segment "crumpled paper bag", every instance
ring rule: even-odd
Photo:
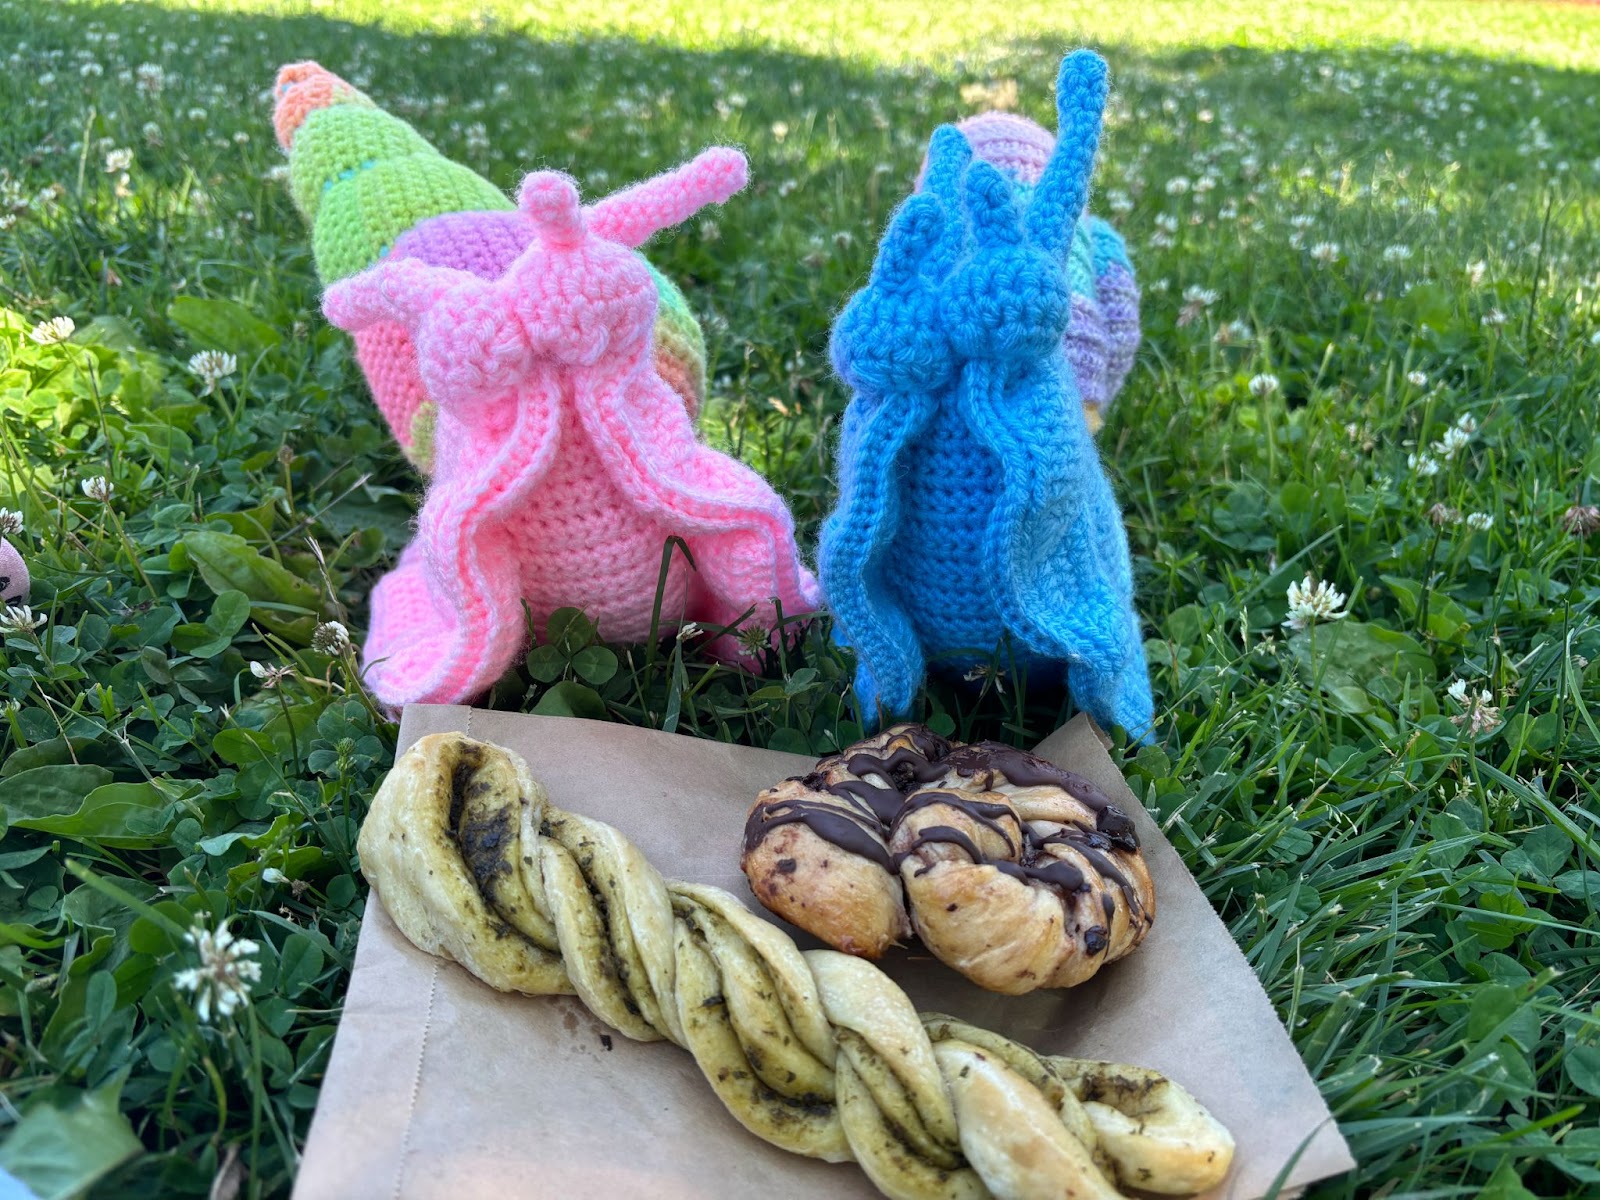
[[[857,1167],[792,1156],[749,1135],[724,1111],[687,1053],[668,1043],[637,1044],[609,1030],[574,998],[532,998],[496,993],[455,965],[419,952],[397,931],[375,896],[369,901],[346,1003],[294,1192],[298,1200],[458,1200],[462,1197],[660,1200],[739,1200],[768,1195],[793,1200],[844,1200],[878,1194]],[[1097,782],[1135,819],[1157,893],[1157,920],[1142,947],[1077,988],[1009,998],[980,990],[915,946],[881,963],[922,1009],[946,1012],[1004,1033],[1043,1052],[1121,1061],[1160,1069],[1192,1092],[1232,1131],[1239,1145],[1231,1176],[1211,1197],[1250,1200],[1268,1193],[1281,1171],[1286,1194],[1355,1165],[1327,1107],[1248,964],[1179,857],[1133,796],[1087,719],[1079,717],[1044,741],[1038,753]],[[604,723],[442,706],[411,706],[401,722],[400,748],[429,733],[457,730],[519,751],[559,806],[612,823],[636,843],[666,877],[722,885],[762,913],[737,866],[745,811],[761,788],[811,767],[808,758]]]

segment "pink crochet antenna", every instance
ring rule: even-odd
[[[658,295],[648,268],[629,248],[739,189],[745,164],[737,152],[718,148],[679,169],[583,209],[572,179],[543,171],[524,180],[518,205],[539,238],[496,281],[414,260],[392,260],[333,286],[323,306],[330,321],[352,332],[389,320],[406,328],[416,348],[420,377],[439,410],[434,475],[413,543],[373,592],[371,626],[365,649],[368,682],[384,703],[463,702],[481,693],[509,667],[525,641],[524,603],[539,634],[556,608],[580,606],[608,639],[627,642],[648,637],[664,544],[674,534],[688,543],[697,571],[675,555],[663,597],[662,622],[668,630],[687,620],[725,626],[752,607],[770,625],[776,599],[790,615],[813,611],[821,601],[816,581],[799,561],[789,510],[756,472],[698,442],[685,407],[656,371],[650,342]],[[714,650],[738,658],[731,638]]]

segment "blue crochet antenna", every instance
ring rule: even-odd
[[[922,191],[905,202],[889,222],[868,286],[854,296],[833,328],[832,360],[853,394],[844,419],[839,455],[840,501],[822,529],[819,566],[840,641],[857,653],[856,692],[868,727],[909,712],[929,661],[959,670],[991,659],[1001,645],[1028,664],[1063,664],[1074,701],[1101,723],[1149,739],[1154,710],[1132,594],[1130,559],[1120,511],[1097,454],[1062,342],[1071,318],[1070,267],[1075,232],[1086,203],[1106,96],[1107,66],[1096,54],[1081,50],[1064,59],[1057,81],[1058,140],[1037,186],[1024,193],[988,162],[975,161],[963,135],[951,126],[934,132]]]

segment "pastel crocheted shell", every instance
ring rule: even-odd
[[[641,642],[651,630],[664,547],[671,536],[684,539],[694,566],[675,553],[660,604],[660,630],[668,634],[686,620],[723,628],[746,616],[772,627],[778,611],[797,616],[819,606],[820,590],[799,559],[787,507],[757,473],[697,442],[689,413],[655,366],[651,341],[660,297],[655,275],[630,247],[744,186],[743,155],[718,148],[678,170],[581,209],[573,181],[553,172],[536,172],[523,183],[518,211],[537,236],[496,280],[399,256],[332,286],[323,305],[332,323],[356,334],[386,321],[403,326],[415,348],[422,387],[438,410],[433,478],[413,542],[373,592],[364,666],[369,686],[385,704],[468,701],[494,682],[558,607],[582,607],[609,640]],[[712,648],[731,660],[740,657],[734,638],[725,635]]]
[[[27,567],[20,554],[8,540],[0,538],[0,601],[9,604],[15,602],[26,602],[29,596],[31,584]]]
[[[276,76],[274,128],[281,146],[288,152],[292,196],[312,230],[314,257],[324,287],[388,258],[413,257],[427,263],[468,271],[484,279],[497,279],[534,239],[534,229],[500,190],[467,168],[444,158],[409,125],[375,106],[367,96],[313,61],[285,65]],[[356,354],[376,403],[405,455],[426,475],[432,468],[435,410],[422,389],[414,349],[402,326],[382,321],[354,336]],[[680,290],[650,266],[660,301],[653,341],[657,372],[681,398],[692,418],[698,414],[705,390],[705,349],[701,330]]]
[[[1082,399],[1062,344],[1080,310],[1073,302],[1073,254],[1093,167],[1106,89],[1105,64],[1094,54],[1080,51],[1064,60],[1058,82],[1059,139],[1033,188],[1019,188],[995,166],[977,159],[962,132],[948,126],[934,133],[923,190],[898,209],[883,238],[870,283],[852,299],[833,328],[834,366],[852,390],[838,450],[840,502],[823,526],[819,564],[839,640],[857,653],[856,693],[868,726],[909,712],[928,663],[961,671],[990,662],[1063,672],[1076,703],[1105,726],[1122,725],[1136,736],[1149,736],[1153,707],[1132,591],[1131,563],[1121,516],[1081,411]]]
[[[1123,238],[1102,219],[1085,213],[1077,222],[1067,271],[1072,293],[1072,313],[1064,343],[1091,432],[1099,432],[1108,409],[1131,371],[1140,340],[1139,291]],[[955,126],[967,139],[975,157],[999,168],[1026,195],[1038,182],[1055,146],[1055,137],[1037,123],[1014,113],[988,112],[965,119]],[[927,168],[925,159],[916,181],[919,189]]]

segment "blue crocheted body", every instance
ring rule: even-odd
[[[906,461],[916,465],[903,479],[904,512],[892,544],[890,558],[902,598],[919,642],[949,665],[964,668],[988,660],[1007,632],[986,577],[972,566],[983,561],[988,519],[1000,494],[998,463],[991,453],[969,437],[952,393],[939,397],[936,411],[922,434],[906,448]]]
[[[855,394],[846,412],[839,453],[840,502],[823,526],[819,561],[839,639],[857,654],[856,693],[871,726],[909,711],[929,659],[958,664],[988,659],[1005,638],[1023,659],[1063,664],[1076,703],[1100,721],[1148,738],[1153,714],[1121,515],[1095,449],[1063,342],[1072,318],[1074,275],[1092,285],[1099,257],[1112,269],[1127,262],[1119,237],[1101,238],[1092,223],[1080,228],[1105,96],[1105,63],[1081,51],[1064,60],[1058,84],[1059,143],[1036,189],[1021,188],[972,155],[959,131],[944,127],[933,136],[924,192],[908,200],[889,223],[869,285],[853,298],[833,329],[833,362]]]

